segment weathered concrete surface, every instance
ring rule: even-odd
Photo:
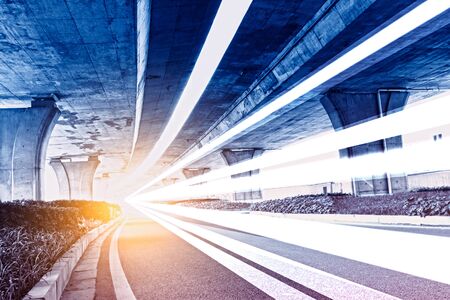
[[[66,1],[44,0],[20,0],[16,1],[0,1],[0,104],[26,103],[36,96],[54,94],[58,95],[60,100],[56,103],[61,111],[62,115],[51,137],[48,153],[50,157],[98,154],[103,155],[104,169],[116,172],[124,169],[129,158],[131,148],[135,107],[136,77],[136,60],[135,1],[112,0],[70,0]]]
[[[31,103],[32,107],[28,108],[8,109],[0,109],[0,201],[21,200],[38,200],[43,199],[44,195],[43,187],[45,158],[48,142],[52,131],[61,112],[56,107],[54,101],[48,100],[38,100]]]
[[[87,161],[69,161],[58,159],[54,159],[49,163],[54,169],[57,176],[60,190],[60,195],[61,199],[67,199],[71,200],[74,199],[93,200],[93,186],[94,178],[97,168],[101,164],[97,156],[90,156]]]
[[[118,172],[133,171],[152,148],[163,129],[188,79],[218,8],[220,0],[154,0],[150,2],[117,0],[19,1],[0,1],[0,104],[28,102],[33,96],[52,93],[59,95],[62,117],[52,136],[48,153],[50,157],[68,157],[100,155],[102,163],[97,174],[109,174],[114,178]],[[276,98],[374,33],[424,1],[418,0],[393,1],[385,0],[327,0],[283,1],[254,0],[237,33],[189,120],[169,149],[148,174],[132,184],[140,185],[158,174],[169,165],[190,151],[194,151]],[[333,127],[320,101],[331,89],[345,93],[373,93],[382,88],[419,89],[450,89],[449,16],[447,12],[314,90],[223,146],[228,149],[247,148],[275,149]],[[186,168],[215,168],[225,165],[218,148],[215,152]],[[142,116],[133,159],[129,161],[133,140],[136,97],[142,100]],[[185,177],[181,171],[168,181]],[[135,19],[144,11],[151,11],[148,15]],[[421,99],[414,90],[411,97]],[[148,40],[146,26],[149,21],[150,25]],[[136,44],[137,39],[139,50],[138,58]]]
[[[223,149],[221,152],[222,156],[225,161],[229,166],[248,160],[255,158],[259,156],[263,153],[264,149]],[[253,200],[257,200],[262,198],[261,190],[251,190],[247,191],[237,192],[232,195],[235,201]],[[241,173],[232,175],[231,178],[251,177],[251,176],[259,174],[259,169]]]

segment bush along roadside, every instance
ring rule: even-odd
[[[60,200],[51,202],[35,201],[17,201],[0,203],[0,299],[21,299],[40,279],[44,274],[48,272],[56,261],[61,256],[70,248],[73,243],[90,230],[117,217],[120,213],[120,206],[104,202],[77,200],[70,201]]]

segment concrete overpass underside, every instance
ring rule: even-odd
[[[29,106],[32,100],[54,101],[61,114],[50,137],[46,157],[54,162],[59,159],[62,165],[98,156],[100,163],[94,174],[112,183],[123,182],[141,165],[157,142],[176,105],[193,69],[220,4],[219,0],[130,1],[112,0],[24,1],[3,1],[0,10],[0,104],[4,107]],[[194,152],[273,101],[424,2],[412,0],[391,2],[387,0],[324,0],[284,1],[254,0],[207,87],[186,123],[160,159],[141,176],[116,191],[111,183],[110,192],[121,198],[157,176],[172,164]],[[317,87],[282,109],[223,144],[218,148],[165,179],[166,184],[197,174],[233,163],[239,157],[224,159],[224,150],[235,150],[261,152],[280,148],[288,144],[330,129],[337,129],[379,116],[376,102],[380,99],[384,114],[450,88],[449,49],[450,15],[447,11]],[[381,148],[372,143],[364,149],[347,149],[349,156]],[[142,18],[149,18],[149,28],[142,28]],[[401,147],[401,138],[390,143]],[[147,30],[150,38],[140,40]],[[143,92],[142,108],[138,97]],[[140,74],[146,77],[138,83]]]
[[[27,106],[34,98],[47,97],[54,98],[61,114],[50,139],[47,155],[52,158],[63,157],[85,157],[89,155],[101,155],[103,164],[99,168],[99,172],[123,172],[128,162],[132,145],[132,133],[135,110],[136,72],[136,35],[135,6],[132,2],[115,0],[101,1],[65,1],[41,0],[39,1],[0,1],[0,100],[2,106]]]

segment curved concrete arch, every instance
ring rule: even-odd
[[[0,111],[0,158],[0,200],[4,201],[15,200],[40,200],[44,198],[44,190],[43,185],[44,179],[45,157],[49,139],[60,113],[53,100],[45,100],[43,101],[33,101],[31,108],[2,109]]]

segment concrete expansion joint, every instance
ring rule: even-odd
[[[100,254],[100,246],[109,234],[123,218],[117,218],[108,223],[94,229],[82,237],[55,263],[50,271],[44,275],[41,279],[28,293],[24,298],[25,300],[40,299],[53,300],[64,299],[63,293],[67,288],[72,290],[79,291],[86,288],[86,279],[92,279],[92,275],[96,275],[97,265]],[[83,292],[83,295],[77,294],[81,297],[70,299],[90,299],[82,296],[86,296],[86,292]],[[88,291],[92,292],[92,280],[90,280]],[[74,279],[74,284],[69,287],[68,283]],[[95,293],[95,278],[93,287]],[[96,249],[94,246],[98,246]]]

